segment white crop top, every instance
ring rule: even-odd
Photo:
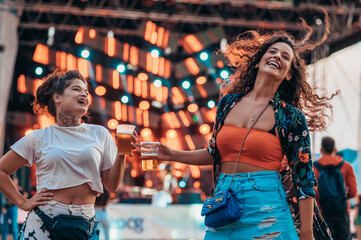
[[[77,186],[87,183],[91,189],[99,194],[103,192],[103,186],[101,180],[101,171],[111,168],[117,155],[117,148],[115,143],[108,130],[102,126],[82,123],[81,125],[73,127],[61,127],[56,124],[52,126],[42,129],[33,131],[32,133],[25,136],[11,146],[11,149],[28,161],[28,167],[35,163],[36,169],[37,187],[37,191],[46,188],[50,190],[60,189]]]

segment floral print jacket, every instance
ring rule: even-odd
[[[296,189],[296,195],[297,199],[312,197],[316,195],[315,191],[317,183],[313,170],[310,151],[310,140],[308,128],[304,114],[298,109],[279,99],[278,94],[271,101],[273,105],[274,113],[276,124],[276,128],[278,132],[282,148],[287,158],[289,167],[291,168],[293,183]],[[213,157],[214,166],[216,170],[215,177],[218,176],[218,167],[221,161],[216,142],[216,138],[218,133],[222,127],[227,114],[233,107],[246,93],[240,94],[228,94],[221,99],[218,105],[216,119],[211,140],[209,142],[208,151]]]

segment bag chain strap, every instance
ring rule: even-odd
[[[240,150],[238,154],[237,160],[234,168],[232,177],[230,183],[229,188],[230,188],[233,181],[234,175],[235,177],[235,172],[237,168],[237,166],[241,152],[243,148],[245,141],[249,133],[253,127],[259,119],[261,116],[265,111],[270,103],[270,101],[269,100],[264,108],[257,117],[254,121],[245,135],[245,136],[242,143]]]

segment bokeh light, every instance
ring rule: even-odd
[[[189,104],[187,108],[188,111],[192,113],[196,112],[198,109],[198,105],[194,103],[190,104]]]
[[[210,126],[207,124],[202,124],[199,128],[200,133],[205,134],[209,133],[210,131]]]
[[[81,57],[86,59],[89,58],[90,54],[90,51],[87,49],[83,49],[81,52]]]
[[[94,91],[96,95],[97,94],[98,96],[102,96],[105,95],[106,91],[106,88],[103,86],[97,86]]]
[[[189,81],[186,80],[182,82],[182,87],[185,89],[189,89],[191,85]]]
[[[120,73],[124,73],[126,69],[126,68],[124,64],[119,64],[117,67],[117,71]]]
[[[38,76],[39,75],[43,74],[43,68],[41,67],[36,67],[35,72]]]
[[[177,132],[174,130],[168,130],[166,135],[167,135],[168,138],[175,138],[177,136]]]
[[[117,120],[115,119],[110,119],[107,124],[109,129],[113,129],[112,130],[116,129],[118,124],[119,124]]]
[[[162,81],[159,79],[155,79],[154,82],[154,86],[157,87],[161,87],[162,85]]]
[[[129,97],[125,95],[121,97],[121,102],[125,104],[129,102]]]
[[[151,129],[147,128],[145,128],[141,130],[141,135],[143,138],[147,138],[151,136],[152,134],[152,133]]]
[[[150,103],[148,101],[144,100],[139,103],[139,108],[143,110],[148,110],[150,106]]]

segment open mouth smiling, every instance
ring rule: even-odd
[[[77,102],[82,105],[87,106],[88,103],[87,99],[78,99]]]
[[[275,67],[276,69],[280,69],[280,65],[275,61],[272,61],[272,60],[268,62],[267,65]]]

